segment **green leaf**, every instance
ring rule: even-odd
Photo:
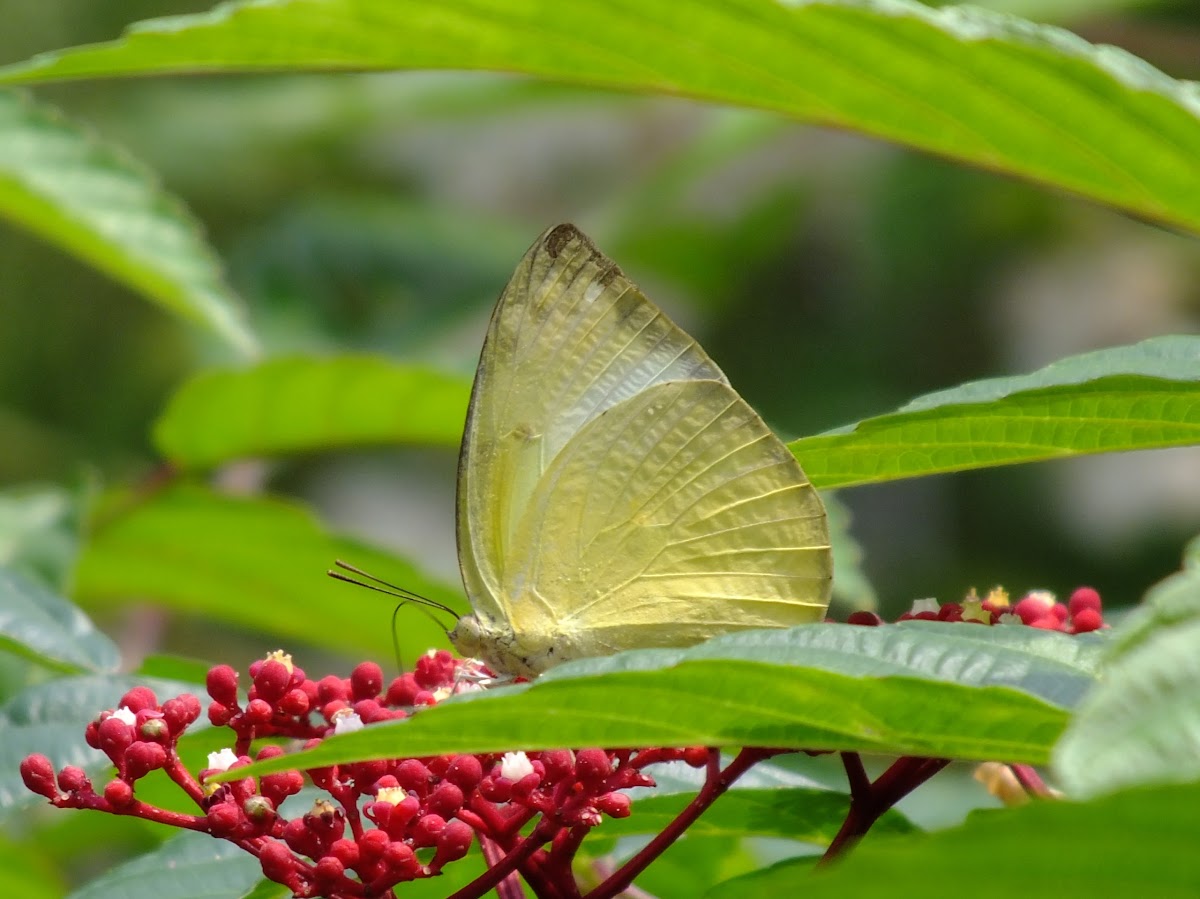
[[[682,95],[705,101],[772,110],[804,121],[857,131],[999,172],[1042,183],[1180,227],[1200,228],[1200,104],[1193,89],[1116,48],[1092,46],[1069,32],[962,6],[933,10],[910,0],[849,0],[788,4],[759,0],[623,3],[484,0],[432,3],[413,0],[261,0],[224,3],[208,13],[141,22],[116,41],[50,53],[0,70],[0,80],[14,83],[189,72],[415,69],[496,70],[621,90]]]
[[[20,571],[58,589],[63,589],[78,550],[80,501],[69,492],[59,487],[26,486],[0,492],[0,566]]]
[[[344,356],[329,358],[293,357],[272,359],[249,369],[205,372],[189,381],[175,394],[153,430],[156,446],[170,461],[183,468],[206,468],[238,458],[391,443],[405,443],[457,447],[461,438],[470,388],[469,380],[374,357]]]
[[[1200,777],[1200,629],[1200,567],[1194,564],[1155,587],[1146,597],[1145,607],[1131,617],[1132,638],[1118,635],[1100,681],[1082,705],[1054,753],[1054,766],[1061,782],[1070,793],[1085,798],[1136,785],[1198,781]],[[1157,628],[1149,624],[1157,618]]]
[[[120,662],[118,649],[76,606],[16,571],[0,568],[0,648],[20,655],[47,667],[63,671],[115,672]]]
[[[922,836],[875,840],[871,835],[844,860],[814,878],[810,863],[788,862],[722,884],[706,893],[707,899],[731,899],[735,897],[801,895],[806,897],[961,895],[979,899],[1061,899],[1065,896],[1117,896],[1192,897],[1200,880],[1200,855],[1194,851],[1196,810],[1200,801],[1200,784],[1183,787],[1130,791],[1090,803],[1038,802],[1023,807],[975,814],[961,827]]]
[[[42,857],[38,846],[19,843],[0,837],[0,895],[25,899],[60,899],[64,892],[61,873],[54,868],[48,859]]]
[[[226,497],[194,485],[180,484],[114,513],[97,526],[77,568],[77,590],[81,603],[147,597],[164,605],[211,620],[255,628],[282,639],[302,639],[315,644],[390,659],[393,655],[390,621],[396,602],[328,578],[325,573],[337,558],[344,559],[409,590],[454,607],[463,607],[458,592],[425,576],[408,563],[360,543],[324,532],[306,508],[279,499]],[[411,610],[402,614],[398,636],[403,654],[410,659],[432,646],[446,646],[446,634],[425,616]]]
[[[1079,643],[1062,634],[1026,634],[1029,628],[963,625],[858,627],[821,623],[777,631],[754,631],[725,637],[685,650],[636,651],[563,665],[527,685],[503,687],[457,697],[407,719],[332,738],[305,754],[270,761],[238,773],[318,766],[358,759],[395,757],[400,746],[407,755],[597,746],[756,746],[865,751],[888,754],[1043,763],[1068,720],[1065,706],[1084,692],[1100,641]]]
[[[1200,444],[1200,338],[1182,335],[1155,338],[1130,346],[1101,350],[1064,359],[1029,375],[983,380],[918,398],[895,412],[788,444],[815,485],[826,488],[875,483],[894,479],[1088,454]]]
[[[246,356],[255,352],[255,339],[244,322],[239,300],[223,282],[218,261],[201,236],[199,227],[176,198],[166,193],[150,173],[118,149],[64,119],[56,110],[37,104],[20,92],[0,89],[0,144],[6,148],[0,156],[0,213],[92,265],[175,314],[212,331]]]
[[[45,754],[57,769],[73,764],[93,774],[112,767],[105,755],[85,744],[84,729],[103,710],[114,708],[125,693],[136,686],[149,686],[161,700],[187,692],[203,697],[203,685],[165,681],[139,676],[106,673],[59,678],[28,687],[10,699],[0,710],[0,731],[5,736],[0,742],[0,809],[9,810],[45,800],[28,791],[22,783],[18,769],[21,760],[31,753]],[[203,716],[188,731],[201,731],[209,725]]]
[[[228,899],[248,893],[262,879],[262,870],[255,857],[229,842],[215,839],[206,834],[184,833],[172,839],[157,849],[117,866],[71,894],[67,899],[108,899],[114,895],[127,899]]]

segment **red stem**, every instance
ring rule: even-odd
[[[719,754],[717,749],[709,749],[708,774],[705,783],[697,795],[670,824],[616,872],[588,894],[587,899],[609,899],[629,887],[634,879],[669,846],[718,798],[743,774],[754,765],[786,750],[744,748],[722,772],[719,767]]]
[[[500,893],[500,884],[543,844],[552,836],[557,827],[554,822],[544,819],[536,825],[533,831],[512,850],[492,864],[489,858],[489,870],[453,894],[447,899],[476,899],[495,887]]]
[[[1029,793],[1040,798],[1053,798],[1054,792],[1045,783],[1035,769],[1031,766],[1023,764],[1012,764],[1010,768],[1020,785]]]

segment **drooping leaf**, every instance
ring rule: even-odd
[[[387,659],[393,656],[390,621],[396,604],[374,593],[329,579],[325,573],[339,557],[427,598],[462,608],[459,593],[420,573],[414,566],[359,542],[325,532],[308,511],[296,504],[276,499],[227,497],[194,485],[180,484],[136,503],[105,516],[82,555],[77,570],[77,590],[81,603],[147,598],[180,611],[277,635]],[[446,646],[446,634],[427,618],[413,611],[403,617],[397,634],[403,654],[410,659],[432,646]]]
[[[165,191],[148,172],[117,148],[67,120],[56,111],[12,90],[0,90],[0,178],[0,216],[5,216],[102,271],[176,315],[213,332],[245,356],[255,352],[256,340],[244,321],[240,301],[224,283],[216,256],[201,236],[199,227],[177,199]]]
[[[456,448],[461,437],[470,387],[470,380],[393,362],[379,357],[345,356],[328,358],[289,357],[272,359],[248,369],[208,371],[195,377],[176,393],[154,429],[155,446],[171,461],[182,468],[205,468],[248,456],[264,456],[384,444],[420,444]]]
[[[971,8],[932,9],[909,0],[832,0],[799,4],[746,0],[680,4],[671,2],[579,2],[564,6],[549,0],[422,3],[411,0],[259,0],[224,3],[207,13],[141,22],[116,41],[44,54],[0,71],[0,79],[12,83],[205,71],[436,69],[496,70],[622,90],[675,94],[712,102],[763,108],[817,124],[855,130],[978,166],[1026,178],[1180,227],[1200,228],[1200,104],[1193,90],[1121,50],[1091,45],[1069,32]]]

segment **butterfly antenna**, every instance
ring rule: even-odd
[[[427,610],[434,609],[445,613],[458,620],[459,616],[455,611],[446,605],[401,587],[395,585],[341,560],[335,560],[336,566],[359,577],[351,577],[332,569],[327,571],[328,576],[338,580],[388,595],[401,601],[401,605],[410,602]],[[431,615],[431,620],[438,621]]]

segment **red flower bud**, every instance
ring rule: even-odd
[[[479,795],[489,802],[498,803],[508,802],[512,797],[512,782],[498,776],[493,777],[489,775],[481,780],[478,789]]]
[[[276,804],[264,796],[260,795],[251,795],[242,802],[242,810],[246,818],[255,825],[261,831],[275,821],[277,815],[276,810]]]
[[[1089,608],[1084,608],[1072,617],[1073,632],[1079,634],[1094,631],[1100,629],[1103,625],[1103,620],[1100,610]]]
[[[52,764],[46,756],[39,754],[31,754],[20,762],[20,772],[25,786],[31,791],[50,799],[58,798],[58,791],[55,782],[55,773]]]
[[[629,795],[619,792],[611,792],[598,797],[595,801],[595,806],[600,812],[614,818],[622,818],[630,816],[632,803]]]
[[[467,792],[474,789],[479,783],[482,778],[482,766],[478,758],[472,755],[459,755],[453,757],[444,774],[445,780],[459,787],[462,791]]]
[[[231,720],[236,711],[235,707],[229,706],[215,701],[209,704],[208,713],[209,720],[214,726],[221,727],[226,726]]]
[[[415,702],[415,697],[422,690],[412,673],[407,673],[394,679],[389,686],[385,699],[388,704],[394,706],[412,706]]]
[[[254,677],[253,683],[255,696],[273,706],[286,693],[290,686],[292,674],[287,665],[277,659],[271,658],[263,662]]]
[[[122,810],[133,804],[134,796],[132,787],[122,779],[114,779],[105,786],[103,793],[105,799],[114,810]]]
[[[350,687],[351,695],[355,700],[370,699],[377,699],[383,689],[383,673],[380,666],[374,662],[368,661],[361,663],[353,669],[350,678]]]
[[[206,812],[206,822],[209,830],[214,836],[223,837],[235,835],[243,823],[243,812],[237,803],[230,801],[215,802]]]
[[[163,717],[150,717],[136,726],[137,734],[140,739],[157,743],[167,743],[171,738],[171,729]]]
[[[91,782],[83,770],[75,766],[66,766],[58,773],[58,785],[63,792],[70,793],[86,792],[91,790]]]
[[[208,670],[206,678],[206,687],[210,696],[214,701],[223,705],[233,707],[237,705],[237,695],[238,673],[229,665],[219,665]]]
[[[263,725],[269,723],[273,715],[273,708],[270,703],[260,698],[248,701],[244,715],[246,721],[253,725]]]
[[[1073,618],[1086,608],[1099,612],[1103,611],[1100,594],[1093,587],[1078,587],[1071,595],[1068,604],[1069,613]]]
[[[161,768],[167,763],[167,753],[163,746],[158,743],[146,741],[138,741],[131,744],[125,752],[124,756],[126,776],[131,780],[136,780],[153,770]]]
[[[310,700],[308,695],[302,688],[294,688],[285,693],[276,706],[282,712],[290,716],[299,717],[306,715],[310,708]]]
[[[418,817],[410,828],[410,836],[415,846],[420,847],[435,846],[446,825],[445,819],[438,815],[430,813]]]
[[[709,750],[705,747],[689,747],[683,750],[683,761],[688,765],[694,768],[701,768],[707,765],[710,755]]]
[[[135,713],[148,708],[157,708],[157,699],[154,693],[148,686],[136,686],[127,692],[118,703],[118,707],[124,707]]]
[[[359,844],[350,839],[339,839],[332,843],[328,851],[328,856],[338,859],[344,867],[352,869],[358,867],[360,856]]]
[[[418,760],[409,758],[402,761],[396,768],[394,774],[400,787],[415,792],[422,797],[428,792],[433,778],[432,774],[426,766]]]
[[[551,783],[555,783],[569,776],[573,773],[576,761],[574,753],[569,750],[551,750],[540,753],[537,760],[543,765],[544,779]]]
[[[463,807],[464,795],[462,790],[454,784],[449,782],[442,782],[430,793],[425,802],[425,807],[428,811],[433,812],[447,819],[451,818]]]
[[[271,840],[265,844],[259,854],[259,860],[265,877],[276,882],[290,886],[295,876],[295,858],[285,845]]]
[[[348,681],[329,674],[317,683],[317,693],[319,702],[323,705],[336,701],[347,702],[350,697],[350,687]]]
[[[183,694],[178,697],[167,700],[162,706],[163,716],[173,735],[177,736],[198,719],[202,711],[201,703],[197,697],[191,694]]]
[[[388,876],[393,882],[401,880],[409,880],[417,876],[421,869],[421,865],[412,848],[405,843],[392,841],[388,844],[382,853],[382,861],[388,872]]]
[[[133,742],[134,734],[131,726],[113,714],[105,719],[98,724],[98,733],[99,747],[116,765],[123,751]]]
[[[864,626],[878,626],[882,624],[883,620],[879,615],[872,611],[866,610],[859,610],[850,614],[847,619],[848,624]]]
[[[612,772],[612,767],[610,759],[607,753],[600,749],[584,749],[576,753],[575,775],[584,783],[598,783],[608,777]]]
[[[474,836],[473,829],[461,821],[456,819],[448,822],[438,838],[436,854],[431,866],[436,870],[449,863],[465,856],[470,849]]]
[[[381,858],[391,841],[386,832],[379,830],[367,830],[358,841],[357,848],[360,857],[363,862],[370,862]]]
[[[320,887],[327,889],[335,885],[343,877],[345,870],[343,863],[335,857],[325,856],[316,863],[314,874],[314,882]]]

